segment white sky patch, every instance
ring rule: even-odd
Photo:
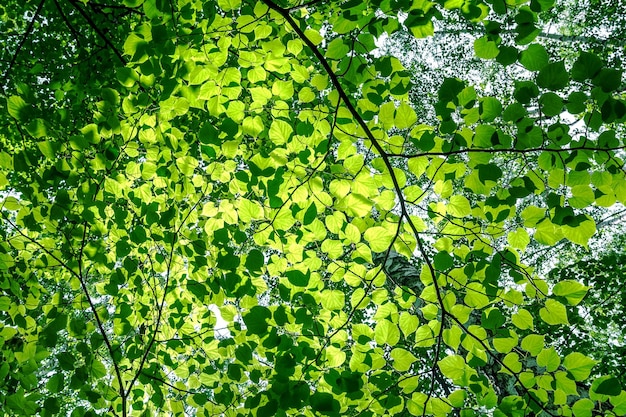
[[[218,339],[229,338],[231,337],[231,333],[228,328],[228,321],[224,320],[222,316],[218,306],[214,304],[210,304],[208,307],[210,311],[214,313],[216,317],[216,323],[214,329],[214,337]]]

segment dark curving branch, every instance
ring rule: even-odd
[[[46,0],[42,0],[38,5],[36,10],[31,20],[18,45],[16,50],[13,55],[10,63],[7,69],[2,77],[5,80],[7,80],[17,60],[18,55],[19,55],[26,41],[32,32],[35,22],[41,11]]]

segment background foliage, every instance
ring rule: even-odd
[[[10,1],[0,7],[2,93],[0,127],[0,408],[5,415],[181,415],[272,416],[276,415],[559,416],[626,415],[623,360],[623,243],[618,227],[626,195],[623,155],[626,111],[622,73],[624,15],[618,2],[556,3],[552,0],[381,0],[360,1],[134,0],[104,3],[87,0],[42,0],[34,2]]]

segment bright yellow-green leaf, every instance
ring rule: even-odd
[[[223,10],[228,11],[236,9],[241,5],[241,0],[218,0],[218,4]]]
[[[400,314],[398,322],[400,329],[406,338],[417,330],[419,323],[418,317],[405,311]]]
[[[558,296],[565,297],[570,305],[576,305],[580,303],[587,293],[589,288],[576,281],[572,280],[564,280],[559,282],[555,285],[553,289],[553,293]]]
[[[342,291],[334,290],[328,290],[322,292],[321,297],[321,301],[322,307],[328,310],[339,310],[343,308],[345,304],[345,295]]]
[[[572,406],[572,410],[575,417],[589,417],[593,416],[592,411],[595,406],[594,402],[587,398],[583,398],[575,402]]]
[[[346,171],[354,175],[358,173],[362,168],[364,163],[364,159],[363,155],[359,154],[355,154],[345,159],[343,164],[346,169]]]
[[[343,351],[333,346],[328,346],[325,353],[326,360],[326,364],[331,368],[335,368],[340,366],[345,363],[346,357],[346,352]]]
[[[522,330],[530,329],[534,329],[534,323],[532,315],[524,308],[520,308],[517,312],[513,314],[511,319],[513,324],[518,328]]]
[[[582,222],[576,226],[572,227],[568,225],[563,225],[562,230],[564,237],[572,242],[586,247],[589,239],[594,235],[596,231],[596,227],[595,223],[592,219],[588,218],[589,219]]]
[[[466,365],[465,361],[462,356],[456,355],[449,355],[444,358],[438,362],[438,366],[441,371],[445,377],[449,378],[456,383],[458,383],[463,380],[466,375]]]
[[[561,227],[554,224],[548,220],[544,220],[536,226],[536,230],[534,236],[535,240],[545,245],[551,246],[555,244],[562,239],[563,233]],[[563,230],[564,228],[567,226],[563,226]]]
[[[504,368],[506,372],[512,372],[516,374],[521,372],[523,366],[519,359],[519,354],[515,353],[516,352],[511,352],[505,356],[503,360],[503,364],[507,366],[509,369]]]
[[[526,350],[533,355],[539,354],[544,347],[544,336],[542,335],[531,334],[523,338],[521,344],[522,349]]]
[[[495,42],[491,41],[485,36],[480,38],[479,38],[474,41],[474,48],[476,56],[483,59],[492,59],[496,57],[500,52]]]
[[[381,319],[376,325],[374,329],[374,338],[377,344],[384,345],[395,346],[398,342],[400,338],[400,332],[397,325],[386,319]]]
[[[353,225],[355,224],[348,223],[345,227],[345,234],[347,239],[352,243],[356,243],[360,242],[361,238],[361,234],[357,226]]]
[[[314,92],[313,91],[310,87],[304,87],[298,91],[298,98],[301,102],[306,103],[312,102],[315,98],[316,97]]]
[[[390,246],[396,234],[391,230],[380,226],[376,226],[367,229],[364,233],[364,238],[369,244],[371,249],[375,252],[382,252],[387,250]]]
[[[3,200],[1,205],[0,206],[0,207],[13,211],[20,210],[21,206],[18,199],[12,196],[8,196]]]
[[[527,246],[530,242],[530,237],[524,228],[519,228],[514,231],[507,234],[507,239],[510,245],[514,248],[522,250],[525,250]]]
[[[551,348],[543,349],[537,356],[537,365],[545,367],[548,372],[552,372],[556,370],[559,366],[561,362],[560,356],[553,347],[549,347]]]
[[[260,67],[255,67],[248,70],[247,74],[247,78],[251,83],[255,84],[266,80],[267,76],[267,73],[264,68]]]
[[[415,112],[412,107],[405,103],[401,103],[399,107],[395,110],[395,114],[394,123],[397,128],[402,129],[412,127],[417,121],[417,116]]]
[[[189,176],[193,175],[194,170],[198,165],[198,161],[194,158],[190,156],[184,156],[186,157],[181,157],[176,160],[176,164],[178,168],[184,175]]]
[[[284,100],[293,97],[294,93],[293,82],[290,80],[284,81],[280,80],[276,80],[272,86],[272,93],[280,98]]]
[[[264,129],[263,119],[259,116],[252,116],[254,117],[247,116],[243,121],[242,125],[243,133],[249,135],[253,137],[257,137]]]
[[[269,138],[277,145],[282,145],[286,143],[290,138],[293,132],[293,128],[286,122],[282,120],[273,120],[270,127],[269,132]]]
[[[470,204],[467,198],[463,196],[459,195],[450,196],[449,203],[447,206],[447,212],[451,215],[457,217],[463,217],[467,216],[471,213],[471,209]]]
[[[533,227],[539,223],[540,221],[546,217],[546,210],[538,207],[533,206],[529,206],[522,211],[521,216],[524,221],[524,227]]]
[[[552,299],[548,299],[545,303],[545,307],[541,308],[539,313],[542,320],[546,323],[552,325],[560,325],[558,324],[568,325],[569,323],[566,310],[564,305],[557,301]]]
[[[404,349],[400,348],[395,348],[391,351],[390,355],[393,360],[393,366],[397,371],[402,372],[408,371],[413,363],[418,359],[410,352]]]
[[[566,370],[573,376],[576,381],[583,381],[588,378],[590,374],[592,369],[598,362],[588,357],[581,353],[577,352],[572,352],[565,357],[563,361],[563,365]]]
[[[372,210],[373,205],[371,201],[367,198],[360,194],[350,193],[346,198],[346,202],[347,208],[351,213],[359,217],[363,217],[368,215]]]

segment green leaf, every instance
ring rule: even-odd
[[[518,328],[522,330],[530,329],[534,329],[534,320],[532,315],[525,309],[521,308],[516,313],[512,315],[512,323]]]
[[[399,325],[400,329],[404,335],[406,337],[413,333],[417,330],[419,323],[419,319],[414,315],[407,312],[401,312],[399,319]]]
[[[317,216],[317,208],[315,204],[316,203],[311,203],[304,215],[303,221],[303,225],[308,225],[312,223],[313,221]]]
[[[28,119],[30,111],[29,107],[26,103],[21,97],[17,96],[11,96],[7,98],[7,107],[8,111],[11,116],[19,121],[24,122]]]
[[[539,73],[537,76],[537,85],[540,87],[555,91],[565,88],[569,83],[569,75],[565,68],[563,61],[547,64]]]
[[[576,281],[570,280],[559,281],[553,288],[553,293],[558,296],[566,298],[567,302],[571,305],[576,305],[580,303],[586,295],[589,287],[583,285]]]
[[[591,370],[598,362],[578,352],[574,352],[567,355],[564,360],[563,363],[564,368],[573,376],[576,381],[582,381],[588,378],[591,372]]]
[[[344,42],[344,37],[337,37],[332,41],[328,44],[326,52],[326,57],[332,59],[340,59],[346,57],[350,49]]]
[[[537,364],[540,366],[545,367],[547,372],[552,372],[556,371],[561,363],[561,360],[559,355],[554,348],[555,347],[551,347],[543,350],[537,355]]]
[[[485,59],[493,59],[497,57],[500,52],[498,48],[496,43],[488,39],[488,37],[484,36],[479,38],[474,41],[474,47],[475,53],[478,58]]]
[[[266,320],[271,319],[271,313],[269,309],[265,307],[261,306],[254,306],[243,316],[243,320],[249,333],[257,335],[265,335],[268,330],[268,324]]]
[[[401,103],[399,107],[395,111],[395,116],[394,123],[397,128],[402,129],[412,127],[416,123],[418,119],[416,114],[412,107],[405,103]]]
[[[341,310],[345,305],[345,295],[343,292],[336,290],[327,290],[322,293],[321,303],[323,308],[329,310]]]
[[[502,105],[500,101],[496,98],[492,97],[484,97],[479,100],[479,112],[483,121],[490,122],[494,120],[501,115],[502,111]]]
[[[37,139],[43,137],[48,136],[48,125],[44,119],[37,118],[30,121],[30,122],[27,126],[27,130],[29,134],[33,137]]]
[[[413,363],[417,361],[417,357],[410,352],[404,349],[400,348],[395,348],[391,351],[390,355],[393,360],[393,366],[397,371],[402,372],[408,371]]]
[[[519,58],[520,62],[524,67],[530,71],[539,71],[547,65],[549,61],[549,57],[546,50],[542,45],[536,44],[531,44],[526,50],[522,51]]]
[[[435,269],[440,270],[446,270],[452,267],[454,263],[453,257],[447,252],[443,251],[444,252],[438,252],[433,258],[433,262]]]
[[[397,325],[388,320],[384,319],[378,322],[375,327],[374,332],[374,338],[377,344],[384,345],[395,346],[398,342],[400,338],[400,332]]]
[[[52,393],[59,393],[63,388],[64,381],[64,377],[62,373],[56,373],[48,379],[48,381],[46,384],[46,388]]]
[[[409,29],[412,34],[417,38],[424,38],[428,36],[432,36],[434,33],[434,26],[430,16],[424,14],[422,10],[418,8],[414,8],[408,15],[404,23]]]
[[[600,72],[592,79],[592,83],[597,86],[601,87],[604,92],[609,92],[614,91],[619,89],[621,85],[622,71],[608,68],[600,70]]]
[[[333,416],[338,415],[341,407],[339,401],[336,400],[332,394],[320,392],[315,392],[309,399],[312,410],[317,413],[323,415],[329,415]]]
[[[490,309],[484,310],[482,315],[481,322],[484,327],[492,330],[496,330],[505,323],[506,320],[498,308],[491,308]]]
[[[595,406],[594,402],[586,398],[584,398],[575,402],[572,407],[573,412],[575,417],[591,417],[593,409]]]
[[[185,156],[177,159],[176,164],[178,168],[184,175],[189,177],[192,176],[195,169],[198,165],[198,161],[194,158],[190,156]]]
[[[518,228],[518,229],[514,231],[507,234],[507,239],[510,245],[515,248],[522,250],[525,250],[530,242],[530,237],[526,230],[522,228]]]
[[[539,102],[543,114],[549,117],[558,115],[562,112],[564,104],[562,99],[554,93],[549,92],[541,95]]]
[[[525,337],[522,340],[520,347],[535,356],[539,354],[544,348],[544,336],[532,334]]]
[[[560,325],[558,324],[568,325],[569,323],[567,316],[567,312],[564,305],[557,301],[552,299],[548,299],[545,303],[545,307],[541,308],[539,313],[542,320],[546,323],[552,325]]]
[[[246,268],[252,271],[260,271],[263,266],[265,262],[264,256],[262,252],[256,249],[253,249],[247,254],[245,264]]]
[[[500,45],[499,48],[500,52],[496,58],[497,62],[504,66],[510,65],[514,63],[518,60],[518,50],[512,46]]]
[[[218,0],[218,3],[219,7],[225,11],[229,11],[234,10],[240,7],[241,3],[241,0]]]
[[[391,245],[395,236],[394,232],[386,228],[378,226],[367,228],[363,235],[364,239],[369,242],[371,249],[375,252],[382,252],[387,250]]]
[[[306,274],[298,270],[292,270],[285,273],[290,283],[296,286],[302,287],[306,287],[309,282],[310,274],[308,273]]]
[[[626,391],[622,391],[619,396],[614,396],[609,398],[610,403],[613,405],[613,411],[619,415],[625,415],[626,413]]]
[[[438,366],[444,376],[452,380],[453,382],[458,383],[464,379],[466,375],[466,365],[465,361],[462,356],[456,355],[449,355],[444,358],[438,362]]]
[[[593,390],[596,394],[605,395],[615,396],[620,394],[622,389],[620,381],[618,378],[611,376],[606,379],[603,379]]]
[[[592,53],[582,51],[573,65],[571,71],[571,78],[577,81],[582,81],[595,78],[599,73],[603,66],[602,60]]]
[[[587,217],[587,220],[581,222],[575,226],[565,225],[562,226],[563,236],[572,242],[586,247],[589,240],[596,232],[596,227],[595,222],[591,219]]]
[[[466,197],[459,195],[455,195],[450,197],[449,203],[447,206],[447,210],[449,214],[455,217],[463,217],[468,216],[471,212],[471,207],[469,201]]]
[[[551,11],[554,0],[425,1],[389,0],[324,2],[219,0],[213,1],[124,0],[120,2],[74,2],[60,14],[53,4],[8,1],[0,6],[7,66],[0,130],[0,398],[4,415],[79,416],[111,413],[141,415],[365,415],[493,416],[626,414],[618,341],[623,339],[620,276],[623,262],[620,227],[605,228],[601,238],[583,249],[596,230],[594,219],[616,212],[626,200],[622,126],[626,120],[619,33],[596,0],[565,13]],[[596,36],[599,29],[608,42],[579,42]],[[124,387],[125,412],[115,388]],[[598,355],[597,369],[585,354]],[[84,20],[80,10],[90,12],[93,22]]]
[[[269,137],[272,142],[277,145],[283,145],[288,142],[293,132],[293,128],[286,122],[282,120],[274,120],[271,124],[269,131]]]

